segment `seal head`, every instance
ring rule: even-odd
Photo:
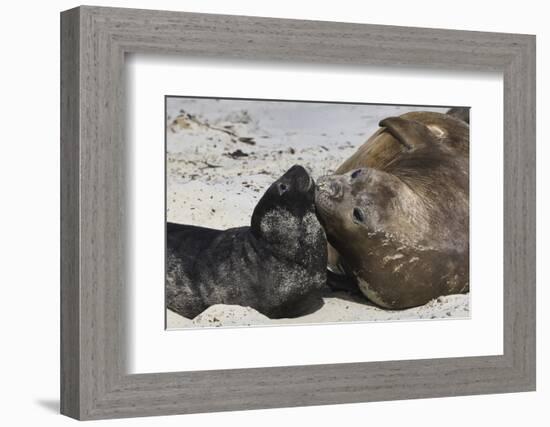
[[[268,188],[254,209],[251,220],[251,231],[258,237],[276,243],[288,242],[292,237],[293,232],[298,232],[298,238],[304,231],[304,235],[308,235],[307,230],[298,230],[307,216],[315,216],[314,198],[315,192],[315,182],[308,172],[301,165],[295,165]]]

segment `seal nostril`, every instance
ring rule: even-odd
[[[354,219],[358,222],[363,223],[365,218],[364,215],[363,211],[359,208],[355,207],[353,211],[353,215]]]
[[[329,188],[330,188],[331,193],[334,197],[335,196],[339,193],[339,186],[336,182],[332,182]]]
[[[361,174],[362,170],[363,169],[359,169],[355,170],[351,175],[351,178],[354,179]]]

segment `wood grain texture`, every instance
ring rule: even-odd
[[[61,123],[60,135],[61,139],[60,162],[62,166],[61,183],[61,263],[60,267],[61,271],[61,335],[60,339],[61,369],[61,412],[76,418],[80,412],[80,363],[79,326],[80,322],[79,255],[79,135],[79,102],[80,90],[78,77],[80,68],[79,57],[79,10],[67,11],[61,21],[61,109],[60,113]]]
[[[62,413],[78,419],[93,419],[342,403],[535,390],[535,36],[293,20],[124,9],[83,7],[62,13],[62,177],[62,366],[61,389]],[[345,68],[369,65],[467,70],[502,71],[504,78],[504,167],[504,355],[497,356],[209,371],[128,375],[125,368],[126,347],[125,300],[126,285],[131,278],[126,255],[130,238],[126,223],[128,166],[126,162],[124,55],[128,53],[172,54],[197,57],[290,62],[296,67],[313,63]]]

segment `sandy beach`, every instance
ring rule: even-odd
[[[339,104],[267,102],[179,98],[168,98],[166,111],[167,129],[167,221],[222,229],[248,225],[253,208],[267,187],[294,164],[300,164],[308,169],[315,178],[331,173],[363,143],[376,130],[381,119],[414,110],[427,110],[445,112],[446,108],[411,107],[403,106],[374,106]],[[469,294],[441,297],[421,307],[397,311],[383,310],[371,304],[361,296],[352,296],[346,293],[331,293],[324,296],[324,306],[314,313],[295,319],[270,319],[248,307],[218,305],[212,306],[194,319],[187,319],[167,310],[167,328],[208,327],[364,321],[393,321],[397,320],[461,318],[469,317]]]

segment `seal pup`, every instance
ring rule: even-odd
[[[319,179],[316,200],[317,211],[329,243],[329,264],[356,279],[358,287],[369,300],[384,308],[399,309],[422,305],[439,296],[467,292],[469,287],[469,125],[452,115],[429,112],[413,112],[382,120],[378,131],[330,176]]]
[[[327,255],[325,234],[316,216],[314,202],[315,182],[302,166],[295,165],[269,187],[254,209],[250,226],[221,230],[167,223],[166,307],[187,318],[193,318],[210,306],[216,304],[233,304],[251,307],[271,318],[296,317],[312,312],[322,306],[321,290],[326,286],[326,273]]]

